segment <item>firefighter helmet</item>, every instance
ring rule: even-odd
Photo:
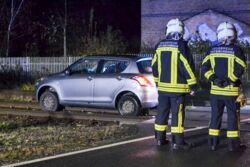
[[[220,24],[219,25],[217,29],[217,35],[218,41],[222,42],[225,41],[233,41],[236,37],[236,30],[234,25],[230,23],[226,22],[224,22]]]
[[[176,19],[172,19],[167,23],[166,28],[166,34],[167,36],[172,33],[179,33],[181,35],[185,34],[184,33],[184,25],[182,21],[180,21],[177,17]]]

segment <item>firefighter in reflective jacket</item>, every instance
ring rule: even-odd
[[[240,79],[245,70],[246,66],[245,58],[240,48],[235,44],[236,36],[236,30],[233,24],[227,23],[229,22],[224,22],[219,25],[217,29],[217,36],[219,43],[217,46],[211,48],[211,49],[205,58],[202,63],[202,73],[211,83],[210,98],[212,110],[212,114],[211,121],[209,127],[209,133],[208,144],[210,150],[216,150],[219,140],[220,130],[222,119],[223,112],[225,105],[227,109],[228,119],[227,137],[228,139],[228,147],[229,151],[237,150],[243,148],[240,143],[239,136],[239,110],[240,108],[236,101],[237,97],[239,96],[241,83]]]
[[[173,19],[168,22],[166,29],[166,39],[163,40],[157,45],[156,50],[154,57],[152,61],[152,66],[154,79],[157,86],[159,95],[158,99],[159,103],[158,108],[158,113],[155,122],[155,137],[157,141],[157,145],[162,145],[167,144],[166,133],[167,128],[170,109],[172,114],[171,126],[172,140],[172,149],[189,149],[191,145],[184,142],[184,107],[185,109],[184,100],[184,96],[189,93],[193,95],[196,91],[197,83],[196,78],[194,74],[194,64],[193,59],[186,42],[183,41],[184,26],[182,22],[178,19]]]

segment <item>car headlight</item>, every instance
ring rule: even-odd
[[[39,79],[36,81],[35,87],[36,86],[42,81],[46,79],[46,77],[43,77]]]

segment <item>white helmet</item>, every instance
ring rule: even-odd
[[[166,26],[167,30],[166,31],[166,35],[169,35],[171,33],[178,33],[182,35],[184,34],[184,25],[177,17],[176,19],[172,19],[168,22]]]
[[[236,37],[236,30],[234,25],[230,23],[226,22],[224,22],[220,24],[217,29],[217,35],[218,41],[234,40]]]

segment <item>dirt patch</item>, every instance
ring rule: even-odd
[[[137,132],[136,126],[128,125],[120,125],[116,122],[106,122],[91,120],[92,121],[62,119],[42,118],[37,118],[25,116],[14,116],[0,115],[0,165],[18,162],[62,153],[79,150],[124,140],[136,136]]]

